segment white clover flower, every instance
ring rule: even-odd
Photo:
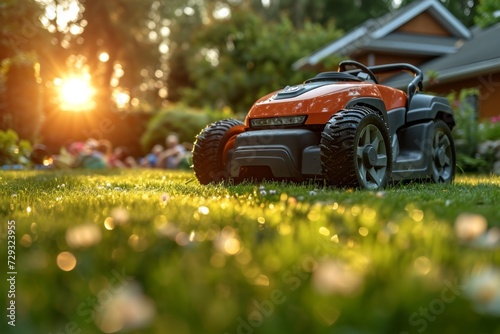
[[[472,240],[471,245],[478,248],[491,249],[495,249],[500,247],[500,229],[497,227],[493,227],[489,229],[484,233],[473,241]]]
[[[130,218],[130,215],[128,210],[122,207],[116,207],[111,210],[110,214],[113,221],[116,225],[122,225],[127,224]]]
[[[327,261],[320,262],[313,274],[312,281],[313,286],[318,293],[326,295],[336,294],[341,295],[351,295],[357,292],[363,284],[363,279],[362,275],[354,270],[344,262],[337,260],[325,260]]]
[[[84,248],[92,246],[99,243],[102,237],[100,228],[96,225],[91,223],[79,225],[69,228],[66,232],[65,240],[69,247],[74,248]]]
[[[486,231],[487,227],[487,221],[485,217],[481,215],[477,214],[466,213],[462,213],[456,218],[454,227],[456,235],[458,239],[465,242],[469,242],[474,240],[480,236]]]
[[[500,271],[498,268],[488,267],[470,276],[466,281],[464,292],[467,297],[471,299],[477,312],[491,315],[500,316]]]
[[[96,308],[100,312],[96,312],[95,323],[100,330],[105,333],[114,333],[120,331],[134,330],[146,327],[151,323],[156,312],[155,307],[151,299],[144,294],[139,284],[133,281],[129,281],[120,286],[108,291],[111,296],[102,300]]]

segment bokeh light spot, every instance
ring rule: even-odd
[[[175,237],[175,242],[180,246],[185,246],[189,244],[190,240],[189,235],[188,235],[184,232],[180,231],[182,232],[177,233],[177,234]]]
[[[319,230],[319,232],[321,235],[328,236],[330,235],[330,230],[329,232],[328,228],[324,227],[320,227]]]
[[[24,234],[21,239],[20,242],[20,243],[22,246],[27,248],[31,246],[32,244],[32,239],[30,235],[28,234]]]
[[[99,55],[99,61],[103,62],[107,62],[110,58],[109,54],[106,52],[101,52]]]
[[[128,242],[129,246],[134,250],[138,252],[144,251],[147,247],[148,245],[147,239],[136,234],[133,234],[129,237]]]
[[[198,212],[203,215],[208,215],[210,211],[208,207],[204,206],[200,206],[198,209]]]
[[[254,282],[255,285],[260,286],[269,286],[270,280],[269,282],[269,277],[265,275],[261,274],[257,276]]]
[[[414,268],[418,274],[419,274],[424,276],[428,274],[432,268],[432,262],[426,257],[422,256],[417,258],[416,258],[413,264]]]
[[[361,236],[367,236],[369,234],[369,230],[365,227],[360,227],[358,231]]]
[[[66,252],[61,252],[57,257],[57,264],[60,269],[64,271],[70,271],[74,269],[77,263],[77,261],[75,257],[72,253],[68,252],[64,251]]]
[[[227,254],[232,255],[233,255],[239,252],[241,247],[240,245],[240,241],[238,239],[234,238],[229,238],[225,241],[224,246],[224,250]]]
[[[319,214],[321,213],[316,210],[311,210],[308,214],[307,216],[308,220],[313,221],[318,221],[321,215]]]
[[[287,235],[291,233],[292,229],[293,228],[289,225],[291,224],[280,224],[278,227],[278,232],[282,235]]]
[[[423,220],[424,216],[424,214],[422,210],[414,209],[416,210],[412,210],[410,214],[411,217],[414,221],[419,222]]]
[[[115,224],[113,218],[111,217],[107,217],[104,221],[104,227],[108,230],[113,230],[115,228]]]
[[[351,215],[354,216],[358,216],[361,212],[361,208],[358,206],[356,205],[352,207],[350,211],[351,211]]]

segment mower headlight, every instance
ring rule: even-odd
[[[250,121],[251,127],[258,127],[279,126],[288,126],[299,125],[303,124],[306,118],[306,116],[292,116],[290,117],[277,117],[269,118],[251,119]]]

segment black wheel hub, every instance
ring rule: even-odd
[[[377,152],[375,148],[371,145],[367,145],[363,150],[363,161],[366,167],[370,168],[376,165],[377,161]]]
[[[435,150],[434,157],[435,162],[440,166],[444,166],[446,162],[446,153],[444,148],[440,147]]]

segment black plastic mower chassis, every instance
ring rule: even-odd
[[[249,171],[258,170],[261,172],[265,169],[272,174],[272,177],[279,179],[283,178],[300,180],[308,177],[321,176],[320,151],[319,143],[320,141],[320,134],[306,129],[277,129],[275,130],[260,130],[244,132],[236,137],[235,148],[231,153],[229,161],[231,177],[241,177],[240,173],[243,169]],[[255,176],[262,173],[251,173]]]
[[[322,173],[320,147],[321,133],[305,129],[268,129],[248,131],[236,136],[235,148],[229,152],[228,160],[231,178],[247,178],[248,174],[251,178],[284,179],[299,181],[310,179],[323,179]],[[393,158],[393,169],[389,181],[398,181],[411,179],[426,178],[431,170],[431,155],[422,153],[429,151],[432,144],[429,139],[435,123],[432,119],[403,128],[391,135]]]

